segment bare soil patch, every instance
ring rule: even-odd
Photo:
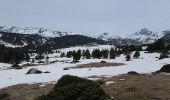
[[[126,64],[120,63],[113,63],[105,62],[107,63],[94,62],[96,63],[83,64],[78,65],[75,67],[69,67],[74,69],[79,68],[95,68],[106,67],[117,66],[121,66]]]

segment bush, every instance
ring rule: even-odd
[[[107,100],[108,98],[108,97],[105,93],[100,87],[97,83],[90,80],[85,79],[74,76],[66,75],[64,76],[60,79],[59,79],[57,84],[55,86],[51,92],[46,95],[41,96],[36,100]]]
[[[7,93],[3,93],[1,94],[0,95],[0,100],[10,100],[9,97],[10,95]]]

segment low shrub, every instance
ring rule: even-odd
[[[54,87],[52,91],[46,95],[41,96],[36,100],[107,100],[108,98],[108,97],[105,93],[100,87],[97,83],[90,80],[85,79],[74,76],[66,75],[64,76],[60,79],[59,79],[57,83]]]
[[[10,95],[7,93],[1,93],[0,96],[0,100],[10,100],[9,97]]]

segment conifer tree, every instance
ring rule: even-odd
[[[98,49],[94,49],[92,53],[92,57],[94,58],[101,59],[102,55],[101,51]]]
[[[108,57],[108,55],[109,51],[107,50],[102,50],[101,53],[102,53],[102,57],[105,59],[109,58]]]
[[[91,57],[90,51],[88,49],[85,51],[85,55],[86,59],[90,59]]]
[[[116,53],[116,49],[115,51],[112,47],[110,50],[110,59],[115,59],[117,54]]]
[[[133,56],[136,60],[137,59],[140,57],[140,52],[138,51],[137,50]]]
[[[126,61],[130,61],[131,57],[129,54],[126,56]]]
[[[80,60],[81,56],[81,50],[80,49],[76,52],[74,49],[72,56],[73,54],[73,61],[78,62],[76,61]]]
[[[72,51],[68,51],[66,55],[66,57],[71,58],[72,56]]]

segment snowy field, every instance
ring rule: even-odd
[[[53,82],[51,83],[56,83],[59,78],[66,74],[75,75],[81,77],[87,78],[91,76],[112,76],[122,74],[124,74],[130,71],[135,71],[139,73],[150,73],[159,70],[163,65],[168,64],[169,64],[170,60],[170,59],[157,60],[159,59],[154,57],[160,57],[160,54],[156,53],[144,53],[144,51],[143,51],[139,53],[141,54],[140,59],[131,59],[131,61],[125,61],[125,57],[124,55],[120,55],[120,56],[113,60],[105,59],[81,59],[79,63],[76,64],[66,63],[62,61],[70,61],[73,59],[69,58],[61,58],[55,57],[59,54],[54,54],[49,56],[51,57],[54,56],[54,58],[49,58],[52,60],[58,60],[58,62],[47,65],[43,65],[33,66],[27,67],[19,70],[13,69],[8,69],[4,70],[2,69],[7,68],[11,65],[7,64],[0,63],[0,88],[2,88],[14,85],[26,83],[32,84],[37,83],[48,83]],[[117,63],[124,63],[125,65],[120,66],[106,67],[94,68],[90,68],[92,70],[89,70],[89,68],[76,69],[63,70],[63,68],[70,67],[74,67],[78,64],[85,64],[95,62],[99,62],[103,60],[108,62]],[[35,74],[31,74],[27,75],[24,73],[26,73],[32,68],[36,68],[44,72],[47,71],[51,72],[49,73]],[[61,49],[61,51],[67,51],[72,50],[74,49],[72,48],[68,48],[66,49]],[[75,49],[84,48],[82,47],[76,47]],[[109,45],[108,48],[110,48]],[[101,48],[104,49],[104,48],[105,47]]]

